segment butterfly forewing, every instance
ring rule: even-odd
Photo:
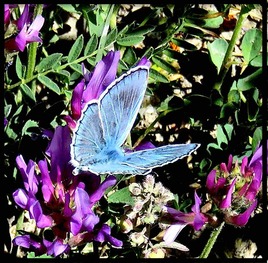
[[[123,144],[132,127],[134,123],[142,102],[146,90],[148,74],[148,68],[144,67],[137,67],[131,71],[126,74],[121,76],[115,84],[104,94],[99,103],[101,120],[103,124],[103,132],[107,147],[115,146],[119,147]]]

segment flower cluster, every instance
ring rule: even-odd
[[[121,216],[121,231],[128,234],[129,239],[131,246],[141,249],[143,258],[163,258],[168,257],[168,253],[166,249],[177,249],[181,251],[189,251],[186,247],[180,243],[174,242],[172,246],[163,241],[163,231],[165,231],[166,226],[162,221],[163,208],[170,202],[174,200],[174,196],[173,193],[163,186],[161,182],[155,182],[155,177],[152,175],[147,175],[144,179],[142,183],[131,183],[129,186],[129,190],[133,199],[134,203],[132,206],[125,206],[125,210],[124,215]]]
[[[68,126],[63,127],[59,126],[56,129],[47,153],[50,158],[50,169],[49,169],[47,160],[39,160],[38,165],[39,173],[36,172],[37,168],[35,163],[31,159],[27,165],[22,156],[18,156],[16,160],[19,169],[22,175],[25,189],[18,189],[13,194],[14,199],[18,206],[29,212],[30,218],[35,220],[37,228],[44,230],[50,228],[53,234],[50,241],[44,238],[37,241],[35,236],[27,234],[14,238],[13,243],[34,251],[37,255],[45,253],[49,255],[57,256],[63,253],[68,253],[72,247],[91,241],[108,242],[117,247],[122,247],[122,242],[111,236],[111,230],[108,225],[100,221],[99,216],[95,214],[94,207],[104,194],[107,188],[113,186],[116,182],[116,178],[112,176],[107,177],[102,183],[100,177],[92,174],[81,174],[75,177],[72,174],[72,168],[69,163],[70,159],[70,145],[71,139]]]
[[[11,21],[10,16],[11,18],[11,13],[10,8],[14,8],[14,5],[4,4],[4,15],[5,37],[5,49],[11,52],[15,51],[19,51],[23,52],[25,48],[28,43],[37,42],[42,42],[42,40],[39,36],[39,32],[42,27],[44,23],[44,19],[41,15],[37,15],[33,20],[32,17],[33,14],[29,11],[29,4],[25,4],[23,11],[21,15],[17,20]]]
[[[212,199],[224,215],[224,220],[228,223],[237,226],[244,226],[248,221],[252,213],[255,209],[257,205],[257,201],[256,197],[261,187],[262,175],[262,147],[259,147],[254,154],[249,162],[247,156],[244,156],[240,165],[236,159],[235,163],[232,155],[230,155],[227,164],[221,163],[219,167],[211,171],[207,177],[206,186]]]

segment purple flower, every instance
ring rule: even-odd
[[[42,40],[39,36],[39,32],[42,27],[44,23],[44,19],[41,15],[37,15],[35,19],[33,20],[31,24],[30,25],[30,20],[29,5],[25,4],[23,12],[20,17],[16,22],[18,32],[19,32],[15,38],[8,39],[5,43],[5,48],[12,51],[24,51],[25,48],[28,43],[37,42],[42,42]]]
[[[110,235],[110,228],[103,225],[100,221],[99,217],[94,213],[95,205],[103,196],[106,190],[117,182],[115,176],[108,176],[103,182],[99,176],[89,173],[85,173],[73,176],[72,171],[73,167],[70,164],[70,146],[71,140],[69,126],[58,126],[55,131],[54,135],[46,152],[49,158],[49,162],[45,159],[38,162],[38,167],[41,173],[36,172],[37,164],[31,160],[26,164],[22,156],[17,157],[17,164],[22,176],[25,189],[18,189],[13,194],[15,202],[23,209],[29,212],[30,217],[36,221],[37,227],[42,229],[48,228],[53,232],[54,240],[50,241],[40,238],[38,242],[28,235],[23,235],[15,238],[13,242],[37,253],[45,253],[56,256],[69,251],[70,247],[95,240],[101,242],[105,241],[115,245],[121,244],[120,241]]]
[[[69,244],[64,244],[62,240],[58,239],[52,242],[49,241],[44,239],[42,241],[39,237],[32,235],[26,234],[22,236],[18,236],[14,239],[13,240],[13,244],[19,246],[26,248],[32,251],[34,251],[37,256],[42,254],[47,253],[48,255],[55,256],[55,257],[63,253],[65,253],[69,252],[70,248]]]
[[[98,62],[93,71],[90,73],[88,73],[83,64],[84,79],[81,80],[74,89],[71,101],[71,116],[66,116],[65,119],[70,127],[73,128],[76,126],[75,121],[79,119],[81,115],[82,110],[87,102],[93,99],[97,99],[100,95],[107,87],[110,84],[115,80],[118,64],[120,57],[120,51],[110,51],[102,60]]]
[[[98,99],[101,93],[115,80],[116,76],[117,69],[120,57],[120,51],[110,51],[102,60],[98,62],[93,71],[89,74],[83,65],[84,78],[77,84],[73,91],[71,102],[71,115],[65,116],[65,120],[70,128],[74,129],[76,125],[76,121],[80,118],[82,110],[86,104],[90,101],[94,99]],[[144,65],[149,67],[151,64],[149,60],[144,57],[139,61],[137,65]]]
[[[256,207],[257,205],[256,197],[261,187],[262,175],[262,147],[259,147],[252,157],[249,163],[246,155],[242,160],[240,167],[237,160],[235,163],[231,154],[226,165],[225,163],[220,164],[219,169],[213,169],[207,177],[206,186],[212,199],[223,213],[226,222],[232,224],[239,226],[243,226],[247,223],[250,216]]]
[[[201,200],[198,196],[196,192],[195,191],[194,197],[195,195],[195,204],[191,207],[192,212],[186,213],[182,212],[170,207],[166,207],[166,210],[167,214],[162,218],[167,218],[168,221],[171,221],[171,226],[167,229],[163,238],[166,244],[169,244],[173,242],[181,231],[186,225],[191,225],[193,226],[195,230],[200,230],[203,225],[207,222],[207,217],[203,214],[200,212],[200,208]]]

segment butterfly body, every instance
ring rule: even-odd
[[[117,79],[107,87],[98,100],[90,101],[85,107],[74,131],[71,147],[71,163],[75,166],[74,175],[82,171],[89,171],[96,174],[148,174],[152,169],[180,159],[190,154],[199,147],[199,144],[182,144],[168,145],[160,147],[138,151],[129,152],[125,152],[122,146],[124,143],[134,123],[142,102],[146,90],[149,71],[148,67],[140,66],[132,69]]]

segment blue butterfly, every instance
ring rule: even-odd
[[[105,91],[101,94],[98,100],[92,100],[86,105],[78,122],[72,138],[71,151],[71,162],[75,168],[73,172],[75,175],[82,171],[89,171],[95,174],[128,174],[132,175],[149,173],[152,169],[175,161],[189,155],[199,147],[199,144],[180,144],[168,145],[155,148],[131,152],[124,152],[122,146],[126,139],[134,123],[142,102],[146,90],[149,71],[148,67],[144,66],[137,66],[121,76],[108,86]]]

